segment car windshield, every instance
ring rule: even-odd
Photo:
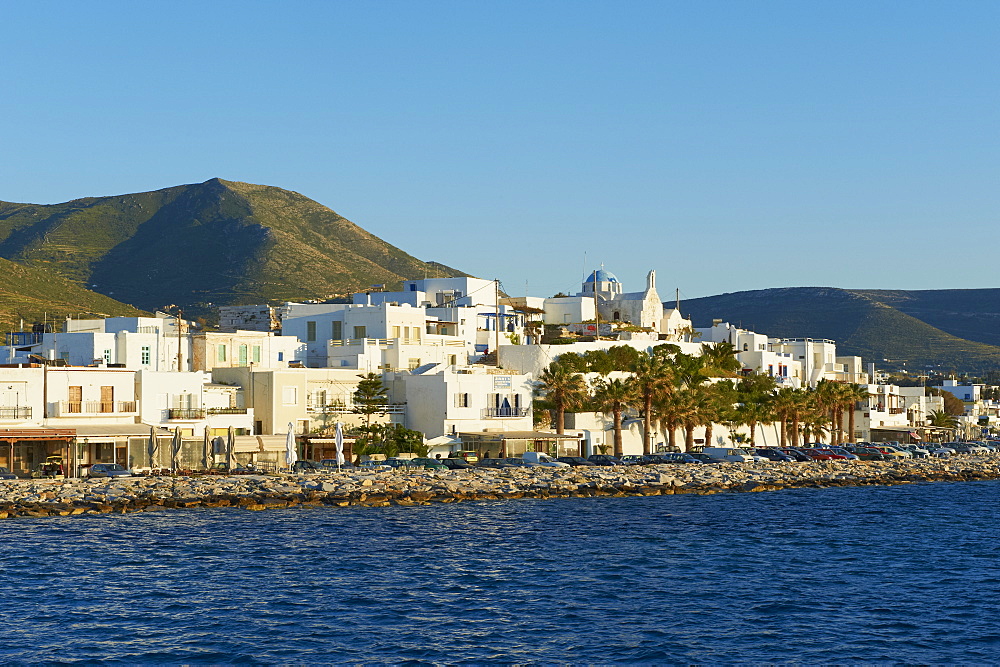
[[[111,471],[122,471],[126,469],[119,464],[108,464],[104,466],[106,470]]]

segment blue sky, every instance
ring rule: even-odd
[[[5,37],[0,50],[0,200],[41,203],[149,190],[218,177],[284,187],[309,196],[420,259],[438,261],[485,278],[499,278],[509,293],[542,296],[578,290],[583,273],[603,263],[632,290],[641,289],[647,269],[657,269],[659,292],[668,300],[679,287],[683,298],[787,285],[914,289],[996,287],[1000,162],[1000,4],[985,2],[535,2],[8,2],[2,8]]]

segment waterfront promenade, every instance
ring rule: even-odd
[[[274,475],[170,477],[139,477],[114,479],[20,480],[0,482],[0,518],[64,516],[186,508],[233,506],[253,510],[298,506],[375,507],[501,499],[659,495],[773,491],[789,488],[882,485],[924,482],[952,482],[1000,479],[1000,454],[888,462],[839,461],[835,462],[607,467],[488,469],[441,471],[404,469],[374,472],[356,470],[313,475],[278,474]]]

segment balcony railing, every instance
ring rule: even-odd
[[[207,415],[235,414],[248,414],[247,408],[228,407],[226,408],[207,408]]]
[[[206,410],[202,408],[170,408],[168,411],[168,420],[197,420],[204,419],[206,415]]]
[[[5,420],[22,420],[31,419],[32,411],[31,407],[25,406],[19,407],[0,407],[0,419]]]
[[[527,416],[530,412],[530,408],[518,407],[502,407],[500,408],[485,408],[483,411],[483,418],[517,418]]]
[[[81,415],[118,414],[136,414],[136,401],[63,401],[59,402],[59,416],[73,415],[77,414]]]
[[[357,413],[357,407],[353,405],[332,404],[330,405],[311,405],[307,406],[307,412],[315,414],[344,414]],[[380,411],[384,414],[405,414],[406,404],[387,404],[380,407]]]

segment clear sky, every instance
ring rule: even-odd
[[[359,1],[40,2],[0,3],[0,200],[40,203],[150,190],[217,177],[284,187],[309,196],[420,259],[439,261],[483,278],[499,278],[511,295],[576,292],[584,273],[602,264],[632,291],[642,289],[646,271],[656,268],[661,297],[693,297],[765,287],[816,286],[916,289],[995,287],[1000,211],[1000,2],[761,2]]]

